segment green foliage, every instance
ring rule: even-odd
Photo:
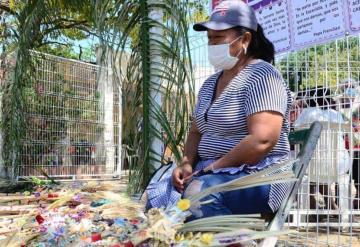
[[[75,44],[82,40],[87,39],[93,35],[93,28],[94,24],[91,18],[93,9],[91,6],[91,0],[72,1],[66,0],[48,0],[43,2],[43,13],[33,17],[34,27],[31,34],[32,38],[28,40],[30,49],[41,51],[45,51],[55,55],[61,55],[68,58],[79,58],[78,52],[74,48]],[[7,38],[9,42],[9,48],[16,49],[17,45],[16,39],[21,35],[22,29],[20,26],[21,21],[20,19],[25,13],[30,14],[27,10],[30,5],[38,1],[14,1],[14,4],[10,4],[10,8],[0,1],[0,8],[6,15],[7,27],[11,27],[11,31]]]
[[[42,186],[51,184],[51,181],[49,180],[43,180],[35,177],[31,177],[26,180],[32,183],[37,186]]]
[[[189,20],[191,12],[198,11],[190,8],[197,6],[195,1],[172,1],[168,0],[160,1],[129,1],[125,3],[126,7],[119,5],[115,7],[114,12],[109,11],[108,1],[99,3],[97,15],[94,19],[99,21],[99,36],[104,55],[110,50],[120,52],[120,61],[126,61],[126,65],[120,72],[118,76],[122,78],[124,122],[123,126],[124,142],[128,147],[131,156],[136,155],[138,159],[130,163],[130,188],[132,192],[140,191],[146,184],[153,170],[161,161],[161,157],[157,156],[152,149],[152,144],[155,139],[160,139],[171,148],[177,161],[181,160],[182,152],[182,147],[188,127],[188,122],[190,111],[194,103],[193,84],[193,78],[188,37]],[[154,10],[161,11],[163,18],[159,20],[150,19],[150,13]],[[107,13],[110,18],[117,21],[108,25],[102,17],[102,11]],[[156,92],[161,94],[163,105],[157,105],[153,97]],[[169,111],[164,106],[170,103],[174,106]],[[154,28],[158,28],[160,33],[154,34]],[[108,35],[111,31],[113,35]],[[113,13],[114,17],[109,13]]]
[[[7,167],[15,168],[12,177],[16,176],[22,150],[22,137],[32,134],[26,128],[26,112],[33,110],[41,110],[44,115],[58,117],[68,114],[76,116],[87,113],[79,111],[67,112],[63,110],[53,113],[45,104],[54,104],[66,108],[77,108],[76,101],[72,100],[72,89],[63,78],[57,78],[53,89],[54,94],[63,94],[67,97],[60,98],[54,97],[46,99],[36,91],[37,76],[35,68],[37,61],[32,59],[31,49],[77,59],[78,54],[74,54],[74,41],[89,37],[97,41],[103,53],[102,62],[105,66],[112,66],[117,81],[122,89],[123,103],[123,140],[131,154],[139,158],[131,164],[130,186],[132,191],[139,191],[146,184],[153,169],[161,160],[151,148],[151,143],[157,138],[162,139],[172,150],[177,160],[181,159],[183,145],[186,133],[190,111],[194,103],[193,80],[188,33],[189,22],[196,18],[202,18],[205,12],[198,1],[169,0],[159,1],[125,1],[95,0],[83,1],[49,0],[33,0],[17,5],[8,12],[12,17],[8,19],[14,26],[14,46],[17,50],[14,80],[5,91],[3,128],[10,130],[6,133],[4,155]],[[154,92],[160,92],[165,105],[172,105],[170,111],[162,105],[157,105],[153,99]],[[163,19],[158,21],[149,19],[149,14],[154,8],[163,13]],[[155,36],[148,32],[155,27],[160,28],[162,35]],[[66,124],[60,121],[54,128],[66,131]],[[83,50],[83,55],[93,58],[94,50]],[[113,54],[113,59],[107,64],[106,54]],[[159,54],[160,61],[154,61],[154,54]],[[123,66],[118,71],[118,60]],[[83,109],[93,107],[87,104]]]
[[[290,53],[278,60],[277,65],[282,72],[283,76],[289,83],[290,89],[293,91],[303,90],[317,86],[323,86],[335,88],[343,79],[352,78],[356,80],[360,80],[360,71],[358,66],[359,54],[359,43],[357,36],[348,36],[344,38],[322,45],[317,45],[296,52]]]
[[[18,26],[19,33],[17,41],[17,45],[16,64],[13,75],[13,82],[8,83],[4,88],[3,97],[2,114],[2,129],[6,130],[3,136],[4,145],[3,150],[3,155],[4,163],[8,176],[12,179],[16,178],[20,161],[20,156],[22,152],[22,139],[25,135],[26,131],[25,108],[26,110],[26,89],[31,82],[31,73],[33,70],[33,63],[30,57],[31,40],[34,38],[34,33],[37,28],[37,22],[39,19],[43,10],[43,1],[30,1],[23,9],[19,15],[19,28]]]

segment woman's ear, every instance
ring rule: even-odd
[[[242,40],[244,51],[246,46],[246,51],[252,39],[252,34],[249,32],[245,32],[242,39]]]

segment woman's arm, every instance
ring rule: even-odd
[[[210,170],[228,167],[233,167],[242,164],[256,164],[266,156],[273,148],[277,143],[280,135],[283,122],[283,115],[277,112],[267,111],[263,111],[249,116],[247,120],[248,130],[249,134],[242,140],[229,152],[204,170]]]
[[[192,174],[193,168],[197,161],[197,154],[198,146],[200,142],[201,138],[201,134],[194,120],[192,124],[185,144],[183,160],[180,166],[175,168],[172,175],[172,180],[173,184],[178,191],[182,193],[184,189],[186,184],[190,178]]]
[[[197,161],[197,156],[198,156],[197,152],[198,148],[201,138],[201,134],[197,126],[195,121],[193,121],[185,144],[184,150],[184,154],[182,162],[182,165],[186,164],[190,164],[193,168],[194,167]]]

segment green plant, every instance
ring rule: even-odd
[[[188,120],[194,104],[193,79],[188,32],[189,22],[204,15],[204,9],[199,1],[181,0],[152,1],[148,0],[132,1],[120,0],[116,1],[106,0],[74,1],[66,0],[32,0],[7,10],[11,16],[11,23],[15,23],[14,33],[17,38],[14,46],[17,50],[14,80],[5,90],[4,105],[4,120],[1,127],[9,130],[4,139],[5,143],[4,155],[7,167],[16,167],[12,177],[16,176],[16,170],[19,166],[22,149],[22,138],[27,131],[25,114],[28,101],[36,101],[39,106],[46,110],[46,104],[41,97],[37,98],[32,86],[36,77],[34,66],[37,61],[32,59],[30,50],[48,46],[50,42],[57,42],[64,37],[83,38],[82,34],[93,35],[99,43],[99,48],[103,51],[102,62],[114,72],[114,78],[121,91],[123,105],[123,140],[133,155],[138,157],[138,162],[131,165],[130,187],[132,191],[140,191],[147,182],[155,166],[161,162],[161,157],[152,151],[151,144],[156,139],[160,139],[173,150],[175,158],[179,161],[182,155],[182,147],[188,127]],[[56,104],[65,106],[77,104],[72,98],[71,86],[64,86],[65,80],[58,85],[57,93],[65,94],[63,103],[54,98]],[[162,18],[157,20],[150,18],[150,13],[155,10],[162,14]],[[163,104],[157,104],[154,100],[155,93],[161,94]],[[153,28],[159,28],[159,34],[152,33]],[[172,107],[170,110],[162,105],[171,103]],[[44,47],[45,51],[53,51],[52,47]],[[104,59],[111,53],[112,60]],[[67,128],[61,124],[55,128]],[[82,112],[68,112],[77,115]],[[58,112],[59,116],[66,112]],[[90,118],[95,116],[85,115]],[[77,31],[82,29],[83,33]]]
[[[124,106],[123,125],[124,141],[137,156],[139,161],[130,167],[130,191],[135,192],[140,191],[146,184],[153,170],[161,161],[161,157],[156,154],[152,148],[152,142],[156,139],[160,139],[170,147],[177,161],[181,159],[182,153],[181,146],[184,141],[190,112],[194,103],[193,84],[193,78],[188,37],[190,1],[171,0],[155,1],[140,0],[142,1],[128,1],[122,5],[115,5],[113,12],[118,18],[111,18],[118,21],[107,26],[101,11],[108,13],[109,1],[98,2],[98,15],[94,18],[100,26],[99,34],[101,46],[105,54],[110,50],[115,54],[112,61],[113,65],[120,54],[120,60],[127,59],[127,65],[121,70],[117,76],[121,84]],[[165,108],[154,100],[155,93],[161,93],[162,103],[171,102],[176,102],[169,113]],[[152,10],[162,14],[162,18],[157,20],[150,18]],[[117,26],[124,27],[118,31]],[[175,120],[175,124],[171,124],[171,120]],[[156,28],[159,33],[153,33]],[[107,35],[111,30],[112,36]]]

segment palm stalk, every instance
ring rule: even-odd
[[[4,89],[3,105],[2,110],[2,120],[1,127],[5,130],[3,139],[4,143],[3,148],[3,157],[7,175],[10,179],[15,180],[21,160],[22,146],[22,139],[26,134],[27,127],[25,114],[26,110],[26,98],[25,89],[31,82],[31,78],[33,78],[33,62],[30,55],[30,49],[33,43],[33,38],[39,28],[38,24],[46,16],[43,14],[46,7],[44,1],[38,0],[34,0],[28,2],[28,3],[21,12],[19,16],[18,28],[19,30],[17,40],[16,63],[13,75],[13,81],[8,84]]]
[[[259,186],[270,184],[283,183],[289,183],[297,181],[293,172],[289,167],[293,165],[295,161],[291,160],[276,164],[269,168],[263,170],[238,179],[232,180],[232,181],[214,186],[201,191],[200,193],[193,195],[188,198],[191,202],[192,205],[199,205],[201,199],[213,193],[229,191],[237,190]]]
[[[141,1],[125,1],[109,10],[107,1],[96,1],[98,11],[94,19],[98,27],[101,46],[112,49],[119,60],[126,61],[126,67],[119,70],[117,74],[117,81],[121,85],[124,104],[123,124],[124,142],[132,152],[133,157],[137,156],[137,160],[130,165],[130,191],[135,192],[141,191],[147,183],[155,167],[159,165],[162,159],[152,145],[155,140],[159,139],[171,149],[177,162],[182,158],[182,147],[188,127],[188,119],[194,102],[193,87],[193,81],[188,34],[188,14],[189,2],[180,0],[172,1],[168,0],[158,1],[139,0]],[[103,17],[104,13],[114,17],[115,22],[111,25],[107,24]],[[159,19],[150,18],[150,13],[155,10],[161,12],[163,17]],[[162,97],[162,102],[156,102],[153,97],[158,94]],[[153,33],[154,29],[161,30],[160,33]],[[112,66],[116,66],[115,62]]]
[[[287,230],[281,231],[255,231],[247,229],[239,229],[234,231],[215,234],[213,242],[212,241],[211,246],[229,246],[229,242],[230,240],[232,245],[237,243],[244,244],[248,243],[253,240],[265,239],[263,238],[278,236],[288,234],[294,232],[294,231]]]
[[[226,215],[224,216],[217,216],[204,218],[185,223],[179,230],[179,232],[194,232],[198,231],[203,232],[219,232],[232,231],[241,228],[248,228],[260,230],[263,230],[265,225],[265,221],[259,217],[261,215]]]

